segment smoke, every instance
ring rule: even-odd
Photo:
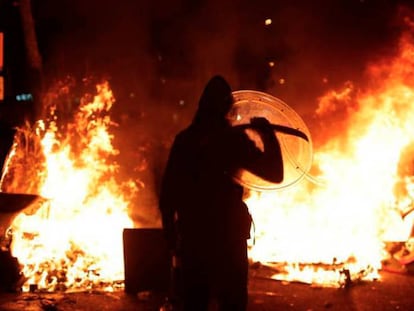
[[[99,1],[65,0],[57,2],[50,0],[34,1],[34,13],[47,76],[51,79],[63,77],[68,74],[77,76],[100,75],[109,79],[117,101],[114,112],[118,125],[116,136],[126,174],[136,173],[143,185],[144,200],[138,204],[154,205],[164,164],[173,136],[190,122],[205,83],[213,74],[221,74],[226,77],[234,89],[253,89],[268,92],[284,101],[298,111],[310,125],[312,133],[312,118],[318,106],[318,99],[323,93],[348,81],[363,86],[365,65],[369,62],[393,52],[400,29],[394,21],[400,1],[351,0],[283,1],[260,0],[256,1],[240,0],[232,1],[210,0],[150,1]]]
[[[167,109],[177,110],[179,106],[190,105],[186,121],[194,110],[200,93],[208,78],[214,74],[221,73],[228,79],[234,89],[255,89],[269,92],[301,111],[308,113],[316,108],[315,100],[323,91],[349,80],[359,82],[366,62],[392,50],[398,30],[392,22],[398,7],[398,1],[351,0],[347,1],[274,1],[266,0],[254,1],[240,0],[225,2],[217,0],[179,1],[98,1],[62,0],[58,5],[53,1],[35,1],[34,5],[40,43],[49,75],[56,76],[72,73],[83,75],[99,73],[110,76],[118,99],[140,97],[145,103],[134,104],[136,110]],[[128,113],[135,113],[130,105],[122,104]],[[271,19],[271,25],[265,25],[265,19]]]

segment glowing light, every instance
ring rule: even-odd
[[[410,234],[414,220],[414,213],[406,214],[414,197],[414,175],[402,175],[399,169],[405,148],[414,146],[414,111],[411,106],[414,101],[413,76],[414,66],[412,37],[410,33],[401,38],[399,55],[370,66],[368,70],[370,89],[360,90],[351,82],[320,97],[315,115],[326,128],[324,142],[314,152],[314,166],[319,173],[290,188],[273,193],[252,193],[245,199],[255,220],[255,243],[251,242],[249,253],[251,259],[278,268],[273,278],[284,280],[306,282],[325,286],[342,286],[353,279],[378,280],[383,260],[390,256],[384,247],[387,241],[407,241],[411,250],[414,243]],[[39,122],[35,128],[21,129],[6,171],[7,175],[2,185],[6,191],[39,193],[50,199],[32,215],[19,214],[12,225],[13,237],[12,252],[24,266],[23,272],[27,278],[24,289],[33,283],[46,290],[103,288],[112,290],[123,278],[121,235],[123,228],[134,226],[128,215],[129,197],[136,192],[135,184],[130,181],[121,183],[114,178],[119,167],[111,159],[119,153],[112,145],[109,112],[115,100],[107,83],[97,85],[97,95],[90,101],[81,100],[79,108],[73,119],[62,133],[56,116],[51,116],[49,123]],[[31,141],[30,148],[26,148],[25,141]],[[323,183],[313,183],[315,179],[323,180]],[[284,84],[285,80],[281,78],[278,83]]]
[[[117,164],[111,159],[119,153],[112,145],[112,136],[109,132],[109,128],[112,124],[108,114],[114,102],[114,98],[108,84],[104,83],[97,85],[97,95],[90,101],[83,101],[75,114],[74,121],[67,125],[67,133],[59,133],[56,118],[47,125],[41,120],[34,129],[21,129],[15,144],[15,153],[8,166],[8,175],[6,187],[9,192],[28,192],[27,185],[21,183],[24,179],[32,182],[32,192],[37,193],[48,199],[33,215],[19,214],[12,224],[13,239],[12,253],[23,266],[23,272],[27,280],[23,287],[26,292],[31,284],[36,284],[39,289],[48,290],[86,289],[90,288],[111,289],[123,280],[123,260],[122,229],[135,226],[128,214],[129,200],[136,187],[131,181],[121,182],[116,180]],[[33,153],[27,151],[24,138],[32,137],[33,143],[38,141]],[[39,164],[31,171],[31,161]],[[53,107],[52,114],[56,111]]]
[[[400,52],[395,58],[385,60],[368,68],[371,89],[361,90],[348,81],[342,89],[328,91],[320,100],[315,114],[321,121],[332,118],[341,124],[337,129],[335,123],[330,123],[325,136],[326,142],[314,152],[314,165],[319,172],[316,178],[323,180],[324,184],[314,184],[311,178],[304,180],[294,188],[272,193],[252,193],[246,201],[255,220],[255,244],[251,245],[250,256],[253,260],[277,266],[279,272],[274,277],[278,279],[299,281],[330,286],[340,286],[349,281],[357,279],[374,280],[379,278],[378,272],[389,255],[385,248],[387,241],[409,241],[414,218],[413,212],[410,217],[401,217],[408,208],[407,203],[413,201],[414,170],[409,177],[400,176],[398,170],[404,150],[409,146],[413,147],[414,115],[412,104],[414,100],[413,77],[414,63],[413,58],[414,44],[411,35],[401,37]],[[403,188],[397,197],[394,190],[397,182]],[[284,263],[282,270],[280,263]]]

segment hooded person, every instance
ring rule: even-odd
[[[247,205],[243,202],[244,188],[234,178],[243,170],[247,170],[269,181],[277,183],[283,181],[283,164],[280,146],[269,122],[263,118],[255,118],[251,120],[251,128],[260,135],[264,148],[262,152],[244,131],[232,126],[229,120],[229,115],[234,103],[231,87],[223,77],[216,75],[209,80],[200,98],[198,108],[190,125],[175,136],[170,152],[162,181],[159,204],[164,232],[171,251],[180,259],[181,265],[180,283],[178,285],[180,310],[207,310],[210,303],[215,302],[221,310],[246,310],[248,297],[248,268],[247,241],[250,233],[251,219]]]

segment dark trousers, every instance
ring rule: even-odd
[[[215,245],[211,247],[183,250],[182,258],[180,295],[181,297],[182,311],[207,311],[210,304],[215,303],[220,311],[244,311],[247,309],[248,291],[247,287],[248,277],[248,264],[246,240],[230,243],[223,246]]]

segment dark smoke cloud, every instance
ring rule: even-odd
[[[164,161],[173,135],[190,121],[203,87],[210,75],[222,73],[235,89],[254,89],[268,92],[284,100],[307,119],[317,108],[317,98],[327,90],[340,85],[349,80],[363,84],[363,72],[367,62],[392,53],[400,30],[398,24],[394,23],[397,10],[402,1],[380,0],[344,0],[288,1],[260,0],[256,1],[238,0],[231,1],[213,0],[148,1],[34,0],[34,10],[40,44],[47,76],[53,79],[69,74],[81,76],[95,74],[109,77],[117,99],[115,111],[120,125],[117,131],[117,142],[120,148],[126,173],[137,171],[138,155],[145,155],[147,168],[137,173],[146,185],[146,198],[140,204],[154,205]],[[267,18],[272,20],[271,26],[264,25]],[[269,62],[274,62],[274,67],[269,67]]]
[[[181,98],[196,102],[205,82],[212,74],[222,73],[230,80],[234,89],[249,88],[271,92],[289,102],[300,93],[309,106],[322,89],[346,80],[358,78],[366,62],[391,48],[395,33],[391,22],[400,1],[374,0],[355,0],[279,1],[269,0],[249,1],[245,0],[223,1],[218,0],[144,1],[98,1],[64,0],[59,2],[48,0],[33,0],[40,41],[47,71],[58,76],[67,72],[79,74],[99,73],[111,76],[121,98],[135,92],[155,101],[145,106],[165,104],[174,107]],[[271,18],[273,23],[267,27],[263,24],[266,18]],[[270,69],[268,61],[274,61],[275,66]],[[285,79],[285,84],[278,83],[281,78]],[[301,106],[296,100],[290,104]]]

